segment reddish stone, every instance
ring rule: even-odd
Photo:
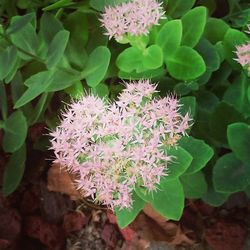
[[[21,202],[21,206],[20,208],[22,213],[26,214],[30,214],[39,209],[40,201],[39,197],[31,190],[27,190],[24,194]]]
[[[113,224],[117,224],[117,220],[116,217],[112,212],[108,211],[107,213],[107,217],[109,221],[109,223]]]
[[[218,221],[218,222],[214,224],[210,227],[206,229],[205,234],[205,238],[209,245],[213,250],[230,250],[243,249],[243,246],[246,235],[246,231],[242,226],[237,223],[231,223],[222,221]]]
[[[57,225],[44,221],[41,217],[37,216],[30,216],[26,218],[25,223],[25,231],[26,233],[29,237],[37,239],[42,243],[48,247],[48,249],[53,250],[62,250],[65,243],[65,237],[64,233]]]
[[[116,229],[115,230],[115,226],[110,224],[106,224],[103,229],[101,235],[102,238],[108,246],[113,248],[117,245],[118,237],[118,233]]]
[[[0,249],[2,250],[6,249],[10,246],[10,242],[9,241],[4,239],[0,239]]]
[[[67,234],[77,231],[79,231],[88,223],[88,219],[83,213],[77,212],[72,212],[64,215],[63,226],[64,230],[66,233]]]
[[[135,231],[130,227],[129,226],[123,229],[120,229],[120,231],[122,235],[126,241],[131,241],[135,238],[136,234],[136,231]]]

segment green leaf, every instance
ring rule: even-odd
[[[30,23],[28,24],[20,30],[10,35],[10,38],[14,45],[33,55],[36,55],[38,47],[38,38],[36,34],[35,27]],[[24,56],[26,56],[25,58],[28,56],[26,55]]]
[[[12,153],[16,151],[24,144],[27,134],[28,127],[27,126],[27,122],[25,117],[22,112],[22,111],[19,110],[14,112],[5,120],[4,125],[4,127],[3,148],[5,152],[10,152]]]
[[[248,39],[247,35],[240,31],[235,29],[230,29],[232,28],[228,29],[224,37],[223,43],[224,49],[225,57],[230,64],[232,66],[236,69],[240,69],[241,68],[240,64],[235,61],[234,58],[236,58],[235,50],[236,52],[236,46],[247,42],[248,40]]]
[[[0,52],[0,80],[3,80],[15,67],[16,63],[18,59],[17,54],[17,50],[15,47],[11,46],[7,48],[4,51]]]
[[[190,47],[194,47],[199,41],[204,31],[205,25],[206,25],[207,15],[207,10],[204,6],[200,6],[191,10],[184,15],[181,19],[183,27],[183,31],[182,44]]]
[[[214,110],[212,114],[209,122],[209,126],[211,134],[213,138],[222,143],[227,144],[227,126],[232,123],[237,122],[244,122],[244,118],[241,113],[234,109],[234,107],[224,102],[220,102]]]
[[[222,205],[228,198],[230,194],[228,193],[223,193],[215,191],[212,184],[210,185],[208,185],[208,189],[207,193],[203,195],[202,200],[208,204],[214,207],[218,207]]]
[[[168,177],[164,178],[163,177],[160,183],[159,188],[156,192],[147,195],[150,201],[150,203],[153,207],[157,211],[163,216],[168,219],[175,220],[179,220],[182,215],[184,207],[184,193],[183,188],[181,183],[178,179],[168,180]]]
[[[69,32],[65,30],[61,30],[63,31],[60,31],[56,34],[51,43],[49,46],[47,57],[47,65],[48,69],[52,68],[52,67],[56,66],[61,59],[63,55],[68,42],[69,36]]]
[[[198,199],[202,197],[207,191],[207,185],[204,174],[200,171],[197,172],[193,174],[185,175],[180,177],[181,182],[183,186],[185,197],[189,199]]]
[[[4,173],[3,182],[3,192],[5,196],[7,196],[14,192],[20,183],[24,173],[26,157],[26,146],[24,143],[20,149],[12,154],[9,161],[6,166],[6,169]]]
[[[238,159],[236,157],[233,153],[229,153],[229,154],[224,155],[218,159],[213,169],[213,181],[215,188],[216,191],[228,193],[232,193],[244,190],[250,183],[250,166],[249,162],[246,163],[242,162]]]
[[[83,85],[81,81],[76,81],[76,83],[75,83],[69,87],[64,89],[64,91],[72,97],[72,98],[77,99],[83,95],[84,95],[85,91],[83,87]]]
[[[132,47],[130,47],[126,49],[121,53],[120,53],[118,57],[117,56],[116,64],[119,69],[125,72],[131,73],[132,71],[137,69],[138,65],[141,65],[142,63],[142,56],[141,51],[136,48]]]
[[[182,115],[186,115],[186,112],[187,114],[188,112],[193,120],[196,114],[196,98],[193,96],[187,96],[185,97],[180,98],[179,102],[182,106],[180,108],[180,112]]]
[[[16,16],[11,19],[11,23],[7,30],[6,31],[7,34],[10,35],[13,33],[20,31],[23,28],[33,20],[36,18],[35,15],[35,13],[28,13],[28,14],[21,16]]]
[[[86,44],[88,40],[88,22],[86,14],[83,13],[79,11],[76,11],[72,13],[67,15],[67,18],[64,23],[66,29],[70,31],[70,39],[75,41],[75,43],[79,43],[80,46],[84,47]]]
[[[45,92],[48,87],[51,84],[53,71],[42,71],[32,76],[26,80],[24,84],[27,86],[28,86],[28,88],[24,93],[17,101],[15,104],[14,108],[18,108],[26,104],[38,96],[42,93]]]
[[[90,3],[89,3],[91,7],[99,11],[103,11],[105,6],[111,6],[118,5],[122,3],[128,2],[130,0],[107,0],[103,1],[97,0],[90,0]]]
[[[227,131],[227,136],[229,144],[229,145],[236,156],[236,157],[245,162],[250,162],[250,152],[249,154],[250,146],[250,127],[248,124],[244,123],[233,123],[228,126]]]
[[[107,85],[103,83],[100,83],[97,87],[93,88],[93,94],[99,96],[101,98],[108,97],[109,93],[109,89]]]
[[[205,72],[206,68],[205,64],[202,58],[199,54],[199,53],[192,49],[192,48],[185,46],[180,46],[175,52],[166,62],[168,71],[171,76],[179,80],[189,80],[194,79],[200,76]]]
[[[63,26],[60,22],[54,15],[47,12],[44,12],[41,18],[40,23],[40,33],[42,37],[45,41],[47,45],[49,45],[53,39],[55,35],[56,34],[60,31],[63,30]]]
[[[220,41],[222,41],[227,31],[230,27],[226,22],[221,19],[210,17],[207,21],[204,33],[204,35],[211,43],[215,44]]]
[[[108,68],[111,56],[111,54],[108,48],[104,46],[99,46],[91,53],[87,62],[87,64],[82,74],[85,76],[87,83],[90,87],[96,87],[103,79],[104,78]]]
[[[143,59],[142,62],[143,66],[147,69],[156,69],[162,66],[163,62],[163,53],[161,47],[160,47],[157,45],[152,45],[146,49],[143,55]]]
[[[182,34],[182,24],[180,20],[171,20],[164,24],[164,25],[160,30],[157,35],[156,40],[156,44],[157,44],[162,48],[165,60],[172,56],[172,55],[180,45],[181,44]]]
[[[189,137],[185,136],[180,139],[179,144],[182,147],[188,152],[189,152],[193,159],[190,165],[184,174],[193,174],[199,171],[203,168],[205,167],[208,162],[212,157],[214,153],[213,149],[202,140],[196,139],[190,136]]]
[[[203,38],[200,41],[196,47],[196,49],[203,58],[203,59],[205,62],[206,66],[206,70],[212,72],[218,70],[220,66],[220,57],[215,47],[207,40]]]
[[[4,118],[4,121],[7,117],[8,113],[7,98],[6,93],[5,86],[0,80],[0,108],[3,120]]]
[[[28,123],[32,125],[34,125],[36,123],[43,112],[45,108],[46,100],[47,102],[48,93],[43,93],[35,107],[32,114],[31,115],[28,119]]]
[[[170,149],[165,149],[166,154],[170,156],[172,156],[172,160],[167,167],[167,169],[168,177],[167,175],[168,180],[176,179],[184,173],[190,165],[193,159],[193,158],[190,153],[181,147],[179,145],[177,148],[173,147],[169,148]]]
[[[145,204],[145,201],[143,200],[134,192],[133,195],[133,204],[131,209],[122,209],[116,208],[115,210],[115,214],[117,218],[117,222],[119,227],[122,228],[124,228],[130,224],[136,217],[143,208]]]
[[[72,5],[72,2],[74,1],[70,0],[58,0],[58,1],[42,9],[44,11],[48,11],[52,10],[66,7]]]
[[[180,0],[165,0],[167,5],[166,8],[166,13],[172,17],[175,18],[181,17],[183,15],[192,8],[195,3],[195,0],[184,0],[186,1]]]
[[[236,110],[245,115],[248,116],[250,115],[250,101],[248,98],[248,91],[250,83],[248,77],[244,74],[243,73],[234,79],[233,83],[226,89],[226,90],[223,97],[223,100],[229,104],[233,105]]]

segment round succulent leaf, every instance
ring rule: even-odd
[[[156,69],[162,66],[163,62],[163,53],[161,47],[157,45],[152,45],[146,49],[143,55],[142,62],[143,66],[147,69]]]
[[[238,159],[233,152],[228,154],[224,155],[218,159],[213,169],[213,181],[215,189],[215,190],[219,192],[232,193],[244,190],[250,183],[250,163],[248,162],[243,162]]]
[[[229,144],[229,145],[234,153],[239,159],[248,163],[250,162],[250,127],[248,124],[244,123],[233,123],[228,126],[227,131],[227,136]]]
[[[203,6],[199,6],[187,12],[181,19],[183,27],[182,45],[185,45],[193,48],[199,41],[204,31],[205,25],[206,25],[207,15],[207,9]]]
[[[186,137],[182,137],[178,144],[192,155],[193,159],[190,165],[184,174],[187,175],[193,174],[199,171],[203,168],[205,167],[208,162],[212,157],[214,153],[213,149],[207,144],[202,140],[196,139],[191,136],[184,136]]]
[[[115,213],[117,220],[118,225],[120,228],[124,228],[130,224],[132,222],[133,222],[136,217],[143,208],[145,204],[145,201],[138,196],[134,191],[132,196],[133,202],[132,208],[130,209],[125,209],[115,208]]]
[[[156,44],[160,46],[162,48],[164,57],[165,60],[170,57],[172,56],[172,55],[179,46],[180,46],[182,37],[182,24],[180,20],[171,20],[164,24],[164,25],[160,30],[157,35],[156,40]]]
[[[167,175],[168,180],[176,179],[184,173],[190,165],[193,159],[192,155],[186,150],[183,148],[179,146],[178,147],[174,147],[166,148],[165,149],[166,154],[172,157],[172,159],[170,163],[169,163],[167,167],[167,171],[168,177]]]
[[[21,110],[20,110],[13,112],[4,122],[4,131],[3,144],[3,148],[5,152],[10,152],[12,153],[16,151],[24,144],[27,134],[28,127],[27,124],[26,118]]]
[[[171,57],[166,60],[166,63],[169,74],[176,79],[181,80],[191,80],[196,78],[200,76],[205,72],[206,68],[205,62],[199,53],[193,49],[189,47],[185,46],[180,46]]]
[[[180,180],[183,186],[185,197],[185,198],[192,199],[198,199],[202,197],[207,191],[207,183],[205,177],[205,175],[200,171],[197,172],[193,174],[184,175],[180,177]]]

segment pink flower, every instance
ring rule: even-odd
[[[237,51],[236,52],[237,58],[235,60],[243,66],[241,67],[244,67],[250,74],[250,40],[247,44],[243,44],[243,45],[236,46]]]
[[[160,19],[164,17],[164,12],[160,2],[159,4],[156,0],[134,0],[127,3],[122,4],[114,7],[105,7],[105,11],[102,15],[101,21],[106,30],[105,34],[109,36],[109,38],[115,37],[117,40],[121,38],[126,34],[134,35],[135,36],[144,35],[148,34],[149,30],[153,25],[157,25]]]
[[[77,188],[82,191],[84,196],[90,196],[97,202],[105,205],[112,209],[116,207],[125,208],[130,208],[133,202],[132,193],[135,185],[140,185],[150,190],[156,190],[161,177],[167,175],[168,164],[172,159],[171,155],[166,155],[165,147],[176,146],[178,141],[189,127],[190,118],[188,114],[182,116],[179,112],[180,105],[174,95],[163,98],[157,98],[156,85],[151,84],[149,80],[139,80],[141,81],[128,83],[118,98],[117,102],[110,104],[105,102],[99,98],[91,96],[83,96],[80,100],[70,104],[62,115],[62,122],[51,134],[51,142],[56,158],[55,162],[59,163],[67,170],[74,173],[77,177],[75,181]]]

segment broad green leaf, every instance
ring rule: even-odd
[[[28,119],[28,123],[31,125],[35,124],[38,120],[42,113],[43,113],[47,99],[48,95],[48,93],[43,93],[40,98],[34,109],[32,114],[31,115]]]
[[[249,79],[246,75],[242,73],[240,76],[236,77],[232,84],[227,88],[222,99],[226,102],[234,106],[234,108],[244,115],[249,116],[250,114],[250,101],[248,98],[248,92],[249,86],[250,84]]]
[[[93,94],[94,94],[100,97],[101,98],[108,97],[109,93],[109,89],[107,85],[103,83],[100,83],[97,87],[93,88]]]
[[[227,126],[235,122],[244,122],[244,118],[241,113],[234,109],[234,107],[224,102],[220,102],[217,106],[211,116],[211,118],[209,122],[209,126],[212,137],[223,144],[227,144]]]
[[[204,33],[204,35],[211,43],[215,44],[220,41],[222,41],[227,31],[230,27],[224,20],[212,17],[210,17],[207,21]]]
[[[10,35],[14,33],[19,31],[27,25],[33,20],[35,20],[35,13],[32,12],[22,16],[16,16],[11,19],[11,23],[6,31],[7,34]]]
[[[63,55],[68,42],[69,36],[69,32],[65,30],[61,30],[63,31],[60,31],[56,34],[51,43],[49,46],[47,57],[47,65],[48,69],[52,68],[52,67],[56,66],[61,59]]]
[[[166,154],[170,156],[172,156],[172,161],[168,164],[167,169],[168,177],[167,175],[168,180],[176,179],[184,173],[190,165],[193,159],[193,158],[189,152],[184,149],[183,148],[178,146],[177,148],[173,147],[170,148],[165,150]]]
[[[160,30],[157,35],[156,40],[156,44],[157,44],[162,48],[165,60],[172,56],[172,55],[179,46],[180,46],[182,37],[182,24],[180,20],[171,20],[164,24],[164,25]]]
[[[230,194],[228,193],[224,193],[215,191],[213,187],[212,182],[211,185],[208,185],[208,189],[206,194],[203,195],[202,200],[208,204],[214,207],[218,207],[222,205],[228,198]]]
[[[27,126],[27,122],[25,117],[22,112],[22,111],[19,110],[14,112],[5,120],[4,125],[4,127],[3,148],[5,152],[10,152],[12,153],[16,151],[24,144],[27,134],[28,127]]]
[[[133,199],[132,209],[121,209],[117,208],[115,209],[115,213],[117,220],[118,225],[120,228],[124,228],[130,224],[136,217],[143,208],[145,204],[145,201],[143,200],[134,192],[132,197]]]
[[[239,123],[234,123],[229,125],[227,129],[227,136],[229,144],[229,145],[236,156],[236,157],[245,162],[250,162],[250,126],[245,123],[241,123],[237,122]]]
[[[69,94],[72,98],[77,99],[83,95],[84,95],[85,91],[83,87],[83,85],[81,81],[78,81],[69,87],[63,90],[65,91],[65,92]]]
[[[41,18],[40,23],[40,32],[42,37],[45,41],[47,45],[49,45],[55,36],[59,31],[63,30],[63,26],[60,22],[53,14],[46,12],[44,12]]]
[[[122,3],[128,2],[130,0],[107,0],[103,1],[97,0],[90,0],[90,6],[95,9],[99,11],[103,11],[105,6],[113,6],[118,5]]]
[[[180,112],[182,115],[186,115],[186,113],[190,113],[189,114],[193,120],[196,114],[196,98],[193,96],[187,96],[185,97],[180,98],[179,102],[182,106],[180,108]]]
[[[203,168],[205,167],[208,162],[212,157],[214,153],[212,148],[202,140],[196,139],[190,136],[185,136],[180,139],[179,144],[182,147],[188,152],[189,152],[193,159],[190,165],[184,174],[186,175],[193,174],[199,171]]]
[[[234,58],[236,58],[236,54],[235,53],[237,44],[238,45],[240,45],[247,42],[248,40],[248,39],[247,35],[240,31],[235,29],[230,29],[232,28],[228,29],[224,37],[223,43],[225,56],[227,60],[230,64],[232,66],[236,69],[240,69],[241,68],[240,64],[235,61]]]
[[[181,182],[177,179],[170,180],[169,181],[167,177],[166,178],[162,178],[158,190],[152,194],[147,195],[149,196],[150,202],[154,209],[167,219],[175,220],[179,220],[182,215],[184,207],[184,193],[183,188]]]
[[[188,94],[193,91],[197,91],[199,89],[199,85],[197,81],[195,81],[189,80],[191,81],[186,81],[180,82],[174,86],[174,89],[173,89],[175,93],[179,96],[183,96]],[[181,108],[186,108],[182,106]]]
[[[20,183],[25,169],[26,153],[26,146],[24,143],[19,150],[15,152],[11,155],[10,159],[6,166],[6,169],[4,173],[3,182],[3,187],[2,189],[5,196],[7,196],[14,192]]]
[[[139,67],[142,63],[142,56],[141,51],[136,48],[132,47],[130,47],[126,49],[117,57],[116,64],[119,69],[125,72],[130,73],[134,70],[137,70],[139,64]]]
[[[67,19],[65,21],[65,28],[70,31],[70,40],[74,40],[74,44],[79,43],[79,47],[80,46],[84,47],[86,44],[88,40],[88,20],[86,14],[83,13],[79,11],[76,11],[72,13],[67,15]]]
[[[218,159],[213,169],[213,181],[215,188],[216,191],[228,193],[232,193],[244,190],[250,183],[250,163],[248,162],[245,163],[240,161],[233,153],[229,153],[229,154],[224,155]]]
[[[198,199],[202,197],[207,191],[207,185],[204,174],[200,171],[197,172],[193,174],[191,174],[185,175],[180,177],[180,180],[183,186],[185,197],[189,199]]]
[[[111,54],[108,48],[104,46],[99,46],[91,53],[88,60],[85,68],[83,72],[82,73],[83,75],[86,79],[87,83],[90,87],[96,87],[103,79],[104,78],[108,68],[111,56]]]
[[[190,47],[194,47],[199,41],[204,31],[205,25],[206,25],[207,15],[207,10],[204,6],[200,6],[191,10],[184,15],[181,19],[183,28],[182,45],[185,45]]]
[[[14,108],[18,108],[26,104],[44,92],[46,92],[46,90],[51,83],[52,79],[53,72],[51,71],[42,71],[32,76],[26,80],[24,84],[27,86],[28,86],[28,88],[24,93],[17,101],[15,104]]]
[[[157,45],[152,45],[146,49],[143,55],[142,62],[143,66],[147,69],[156,69],[162,66],[163,62],[163,53],[161,47],[160,47]]]
[[[5,86],[0,80],[0,106],[1,114],[3,119],[6,119],[8,114],[7,98],[6,93]]]
[[[52,10],[66,7],[72,5],[72,2],[74,1],[70,0],[58,0],[58,1],[44,8],[43,7],[43,11],[48,11]]]
[[[28,24],[20,30],[10,35],[10,38],[14,45],[23,50],[33,55],[36,55],[38,47],[38,38],[35,29],[35,27],[30,23]],[[24,54],[26,59],[27,55],[25,54]]]
[[[203,59],[205,62],[206,66],[206,70],[212,72],[218,70],[220,66],[220,57],[215,47],[207,40],[203,38],[200,41],[196,47],[196,49],[203,58]]]
[[[0,52],[0,80],[3,80],[15,67],[16,63],[18,59],[17,53],[17,49],[13,46],[11,46],[5,49],[5,50]]]
[[[148,79],[148,78],[152,79],[160,77],[164,75],[166,71],[162,67],[154,70],[149,70],[142,72],[138,73],[134,71],[131,72],[131,73],[120,71],[118,73],[118,77],[122,79],[134,80],[138,80],[143,78],[144,79]]]
[[[200,56],[198,52],[197,52],[191,48],[186,46],[180,46],[175,52],[166,62],[168,71],[171,76],[179,80],[189,80],[194,79],[200,76],[205,72],[206,68],[205,63],[201,56]]]
[[[195,3],[195,0],[184,0],[186,1],[180,0],[165,0],[166,4],[166,13],[171,16],[171,17],[176,18],[180,17],[192,8]]]

